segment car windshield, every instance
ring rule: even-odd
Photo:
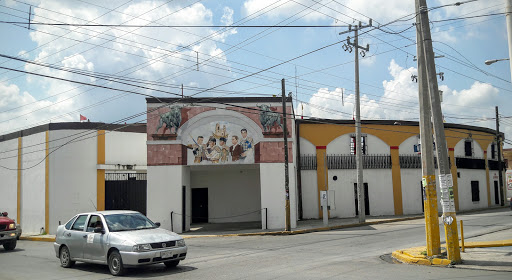
[[[104,216],[108,227],[111,232],[121,231],[136,230],[145,229],[156,228],[155,224],[143,215],[139,213],[130,213],[126,214],[113,214]]]

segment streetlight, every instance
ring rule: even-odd
[[[484,62],[486,65],[490,65],[494,63],[499,61],[510,60],[509,58],[505,58],[503,59],[499,59],[487,60]]]

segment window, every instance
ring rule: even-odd
[[[87,215],[80,215],[76,220],[71,229],[74,230],[83,231],[87,217]]]
[[[464,148],[465,156],[470,157],[473,155],[472,146],[472,140],[467,140],[466,139]]]
[[[491,159],[495,159],[496,157],[496,147],[495,143],[492,143],[491,146]]]
[[[472,200],[473,202],[478,201],[480,201],[479,194],[479,181],[471,181],[471,188]]]
[[[75,216],[66,223],[65,228],[69,230],[71,228],[71,224],[72,225],[76,218],[76,216]]]
[[[356,153],[356,138],[355,136],[351,136],[350,141],[350,151],[351,155],[355,155]],[[364,155],[368,154],[367,153],[366,136],[361,136],[361,140],[362,154]]]
[[[96,227],[103,228],[104,228],[100,216],[96,215],[92,215],[89,220],[89,222],[87,228],[87,232],[93,232]]]

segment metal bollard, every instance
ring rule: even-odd
[[[460,224],[461,238],[461,251],[464,252],[465,252],[464,243],[464,239],[463,226],[463,222],[464,221],[460,220]]]

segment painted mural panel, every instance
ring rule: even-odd
[[[195,128],[189,135],[182,135],[182,138],[188,149],[188,155],[187,157],[188,165],[209,164],[239,164],[254,163],[254,149],[256,144],[253,139],[251,131],[242,126],[225,121],[213,121]]]

